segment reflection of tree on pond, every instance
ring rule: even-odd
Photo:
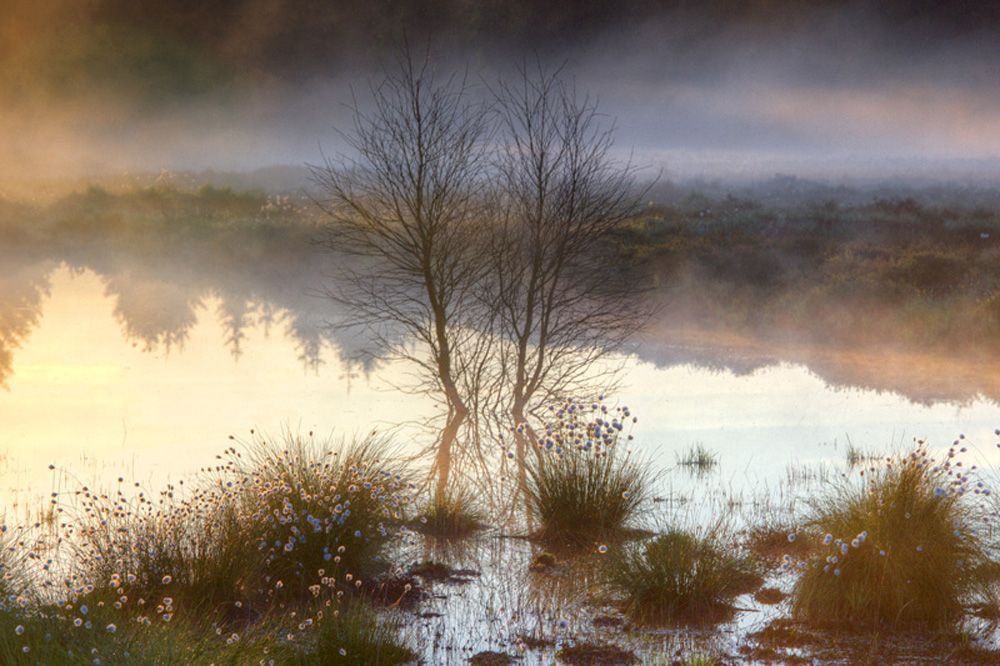
[[[347,332],[328,325],[339,316],[330,300],[312,296],[319,288],[323,271],[302,224],[286,224],[277,231],[264,229],[252,221],[217,227],[207,223],[197,235],[190,234],[198,220],[190,220],[159,231],[159,244],[115,230],[134,221],[126,214],[114,229],[98,226],[83,233],[56,234],[67,226],[48,219],[17,222],[34,233],[5,233],[0,259],[0,383],[12,372],[14,353],[41,320],[41,303],[49,294],[50,273],[62,263],[75,275],[92,272],[104,282],[104,294],[113,301],[113,313],[125,339],[147,351],[181,348],[213,299],[219,300],[215,312],[225,332],[222,342],[238,359],[247,330],[257,328],[269,334],[275,327],[295,343],[302,366],[315,370],[322,364],[322,355],[332,350],[354,368],[366,373],[374,369],[374,362],[357,363],[356,349],[360,343]]]
[[[146,351],[152,351],[161,346],[168,351],[175,347],[182,347],[198,318],[196,310],[203,305],[204,292],[190,286],[155,276],[124,272],[108,277],[105,292],[107,296],[115,298],[114,317],[121,324],[123,336],[134,344],[141,343]]]
[[[7,388],[6,380],[12,372],[13,352],[22,346],[33,329],[37,327],[42,315],[42,302],[49,294],[50,285],[49,277],[55,265],[51,260],[38,262],[33,258],[26,258],[16,253],[0,252],[0,301],[0,386]]]

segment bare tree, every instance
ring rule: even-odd
[[[495,89],[500,148],[494,159],[503,213],[493,226],[488,305],[493,309],[503,349],[498,357],[508,394],[506,406],[514,425],[526,424],[531,411],[546,402],[613,380],[612,376],[597,377],[596,363],[616,351],[646,321],[636,278],[623,264],[615,237],[634,212],[637,200],[633,167],[615,161],[611,154],[614,127],[602,126],[596,103],[585,96],[581,97],[555,73],[546,73],[539,64],[537,76],[523,68],[516,83],[501,81]],[[514,432],[520,481],[524,480],[527,450],[538,443],[527,426]]]
[[[362,327],[378,355],[406,359],[420,369],[421,389],[440,397],[448,415],[433,452],[437,497],[444,497],[459,455],[472,462],[473,477],[488,478],[490,463],[478,431],[490,415],[520,425],[543,403],[613,379],[595,374],[595,364],[617,350],[644,320],[631,272],[624,268],[615,237],[634,210],[633,168],[612,160],[613,128],[602,127],[595,103],[579,96],[555,74],[523,75],[516,86],[501,81],[494,91],[495,109],[489,114],[470,101],[465,81],[453,77],[437,83],[427,60],[417,66],[406,56],[399,71],[372,89],[372,111],[364,112],[355,104],[355,125],[344,137],[357,156],[326,161],[312,172],[325,197],[319,202],[331,219],[326,245],[348,257],[331,293],[352,315],[347,324]],[[519,477],[523,484],[527,452],[537,442],[526,428],[516,434]],[[465,427],[465,447],[455,445]]]
[[[353,129],[342,135],[356,156],[327,159],[311,173],[324,195],[319,205],[332,218],[326,245],[354,259],[345,263],[332,296],[345,304],[352,315],[350,324],[362,327],[379,355],[407,359],[420,368],[423,387],[442,397],[447,416],[433,455],[438,495],[442,496],[448,483],[460,430],[470,415],[470,379],[488,354],[476,317],[482,310],[474,306],[473,291],[481,284],[485,263],[473,254],[481,248],[484,172],[489,127],[482,107],[470,102],[464,78],[436,79],[429,57],[416,65],[407,52],[398,71],[373,88],[371,111],[362,111],[355,102]]]

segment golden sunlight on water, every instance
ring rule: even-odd
[[[361,377],[348,382],[335,355],[329,352],[319,373],[304,367],[291,340],[276,326],[267,335],[257,327],[248,331],[237,360],[223,344],[225,336],[210,300],[181,348],[147,350],[125,339],[113,315],[114,301],[105,295],[103,282],[89,271],[73,276],[63,267],[51,276],[51,297],[44,302],[40,326],[30,334],[22,349],[15,350],[8,391],[0,390],[0,452],[5,454],[0,486],[15,495],[26,494],[26,502],[40,490],[48,494],[52,476],[48,464],[70,470],[83,481],[122,475],[139,480],[176,480],[208,463],[230,443],[228,435],[245,436],[252,427],[276,435],[284,428],[315,432],[318,437],[349,435],[422,417],[428,409],[424,401],[392,391],[376,379],[370,383]]]
[[[391,389],[407,369],[391,366],[352,380],[329,342],[325,342],[318,371],[303,362],[299,344],[277,317],[268,329],[259,323],[245,327],[238,357],[233,354],[218,297],[206,297],[196,309],[197,321],[187,332],[183,344],[147,346],[147,342],[130,340],[116,311],[116,298],[103,279],[88,270],[73,274],[63,265],[52,272],[39,324],[24,337],[22,347],[14,350],[7,391],[0,389],[0,487],[9,507],[30,513],[61,479],[47,468],[51,464],[94,486],[108,486],[119,476],[147,484],[151,492],[213,463],[232,435],[246,437],[252,427],[276,436],[285,427],[297,433],[315,432],[318,438],[345,436],[417,421],[433,414],[432,402]],[[1000,467],[993,429],[1000,426],[1000,405],[987,399],[920,404],[894,392],[832,386],[801,364],[779,363],[737,373],[670,361],[658,365],[633,358],[626,360],[623,391],[609,397],[610,404],[627,404],[640,419],[634,428],[635,449],[667,472],[670,484],[687,483],[675,463],[691,446],[700,445],[719,456],[718,481],[732,488],[752,490],[772,486],[784,478],[789,464],[842,463],[848,443],[865,451],[891,452],[925,437],[934,448],[945,448],[962,432],[977,450],[979,464]],[[412,443],[416,427],[400,432],[399,442]]]

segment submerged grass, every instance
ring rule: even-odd
[[[805,568],[793,591],[794,615],[807,620],[846,621],[863,625],[916,623],[934,628],[945,628],[960,618],[965,604],[990,593],[989,560],[979,529],[985,516],[979,501],[982,485],[972,478],[976,466],[964,467],[960,457],[967,450],[957,441],[942,463],[934,460],[922,443],[915,450],[861,470],[855,482],[844,482],[815,503],[807,526],[826,546]]]
[[[718,454],[708,450],[702,442],[697,442],[689,447],[683,456],[678,455],[677,460],[677,464],[682,466],[694,468],[700,471],[706,471],[712,468],[718,464]]]

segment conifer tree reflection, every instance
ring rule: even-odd
[[[4,266],[0,274],[0,387],[8,388],[7,381],[13,370],[14,352],[26,342],[30,334],[39,324],[42,314],[42,304],[50,294],[50,276],[55,264],[50,261],[20,258],[8,252],[0,252],[0,265]]]

